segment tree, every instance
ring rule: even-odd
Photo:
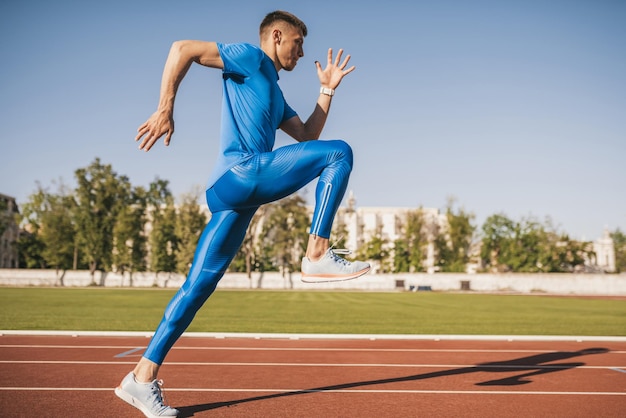
[[[11,214],[9,211],[8,201],[4,198],[0,198],[0,236],[2,236],[9,224],[11,220],[10,218]]]
[[[95,286],[95,270],[107,271],[111,269],[113,249],[113,231],[117,217],[125,201],[124,194],[128,180],[125,176],[118,177],[110,165],[102,164],[98,157],[86,168],[82,168],[75,171],[75,175],[78,185],[75,192],[76,204],[75,217],[77,228],[78,242],[80,243],[83,257],[88,264],[93,283]]]
[[[435,239],[435,247],[438,253],[437,264],[442,272],[464,272],[470,256],[470,248],[474,234],[475,227],[472,223],[474,215],[465,211],[464,208],[454,209],[454,200],[450,199],[446,210],[447,226],[438,235]]]
[[[584,264],[585,259],[591,251],[588,243],[573,241],[565,234],[559,233],[547,219],[543,224],[531,218],[515,222],[499,213],[488,218],[483,225],[483,232],[481,258],[484,265],[491,270],[507,272],[564,272],[573,271]]]
[[[42,255],[45,246],[37,234],[27,231],[21,231],[17,243],[19,258],[19,268],[34,269],[40,268],[41,269],[46,268],[45,260]]]
[[[298,194],[294,194],[279,201],[266,205],[265,210],[265,217],[262,232],[261,248],[272,261],[273,265],[279,269],[285,275],[298,270],[308,242],[308,228],[311,222],[306,208],[304,199]]]
[[[23,226],[23,230],[20,234],[17,243],[19,255],[19,267],[31,269],[36,268],[47,268],[43,253],[45,246],[39,235],[41,221],[38,215],[40,213],[43,199],[40,186],[38,184],[38,192],[29,196],[29,201],[22,206],[22,212],[19,216],[19,224]]]
[[[402,232],[402,237],[394,242],[394,272],[419,272],[424,271],[423,263],[428,242],[427,232],[425,229],[425,221],[423,211],[421,208],[408,212],[406,218],[406,223],[403,227]]]
[[[494,214],[487,218],[483,224],[482,229],[482,237],[481,256],[482,264],[486,267],[493,270],[498,270],[499,266],[498,264],[500,256],[504,251],[508,251],[509,244],[514,228],[514,222],[508,218],[503,214]]]
[[[43,227],[40,232],[41,239],[45,246],[42,255],[46,261],[47,265],[56,269],[57,277],[61,286],[63,285],[63,274],[59,277],[59,269],[64,272],[72,267],[74,259],[76,236],[76,230],[71,212],[74,206],[74,202],[71,196],[57,195],[48,195],[48,210],[42,214],[42,223]]]
[[[541,244],[545,242],[545,232],[539,223],[532,219],[524,219],[519,222],[515,222],[502,215],[495,215],[488,218],[483,226],[483,245],[482,256],[487,255],[487,249],[492,251],[489,260],[483,258],[483,262],[488,266],[498,271],[509,272],[528,272],[539,271],[539,256],[541,248]]]
[[[145,234],[147,203],[148,199],[146,190],[142,187],[138,187],[124,194],[127,200],[120,210],[117,217],[113,232],[114,238],[114,247],[113,262],[117,271],[123,275],[128,271],[130,284],[132,287],[133,276],[133,272],[146,270],[147,244],[147,238]]]
[[[74,201],[72,196],[67,193],[65,188],[61,183],[58,194],[49,193],[39,185],[37,192],[31,195],[28,202],[23,207],[23,218],[22,222],[27,224],[31,232],[21,241],[22,246],[28,243],[30,248],[39,248],[39,255],[44,262],[42,266],[56,269],[58,284],[63,285],[63,273],[68,269],[72,268],[76,246],[75,244],[76,230],[73,217]],[[63,271],[60,276],[58,271]],[[36,242],[41,243],[37,247]]]
[[[617,272],[626,272],[626,234],[624,233],[618,228],[613,232],[610,235],[613,240],[614,244],[615,255],[616,263],[616,268]]]
[[[592,252],[592,245],[588,242],[582,242],[571,240],[567,234],[559,231],[553,224],[550,218],[547,218],[545,222],[539,227],[539,239],[537,259],[535,263],[537,270],[532,269],[532,271],[549,272],[571,272],[583,267],[586,259],[589,259]]]
[[[254,215],[248,227],[242,244],[238,252],[229,266],[229,270],[235,272],[246,272],[248,279],[251,279],[251,274],[253,270],[258,270],[263,271],[265,264],[261,262],[261,257],[257,250],[258,244],[258,238],[261,236],[266,206],[261,206]]]
[[[151,271],[158,273],[163,272],[172,273],[176,271],[176,253],[178,245],[178,240],[176,236],[176,211],[173,198],[168,186],[168,181],[157,179],[155,182],[151,183],[148,195],[149,208],[151,224],[151,231],[149,236],[150,248],[149,262]]]
[[[390,251],[388,247],[388,240],[383,237],[382,232],[382,228],[378,227],[373,235],[368,242],[357,251],[357,255],[359,259],[371,260],[378,265],[378,270],[382,273],[388,272],[390,269],[389,263]]]
[[[189,193],[182,196],[182,201],[178,209],[178,213],[175,224],[175,233],[177,238],[178,244],[176,255],[177,268],[177,272],[183,274],[187,273],[193,261],[195,251],[198,241],[203,230],[207,223],[207,217],[201,210],[198,200],[197,194]]]

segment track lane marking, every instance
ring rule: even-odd
[[[122,353],[118,354],[113,357],[118,358],[123,358],[131,355],[132,354],[136,353],[136,352],[144,350],[144,347],[137,347],[135,348]]]
[[[522,350],[496,349],[406,349],[376,348],[334,348],[322,347],[318,348],[314,347],[284,347],[231,347],[227,346],[223,347],[186,347],[173,347],[172,350],[198,350],[221,351],[283,351],[306,352],[310,351],[319,352],[388,352],[392,353],[399,352],[407,352],[426,353],[433,352],[438,353],[442,352],[447,353],[551,353],[556,350],[532,350],[528,349]],[[0,345],[0,349],[5,348],[36,348],[59,349],[124,349],[128,348],[134,350],[145,349],[145,346],[96,346],[56,345]],[[596,354],[626,354],[626,351],[610,350],[609,351]]]
[[[626,366],[582,366],[560,365],[556,363],[552,365],[536,365],[532,364],[526,365],[489,364],[485,365],[479,364],[410,364],[400,363],[396,364],[384,363],[285,363],[263,362],[166,362],[166,366],[215,366],[238,367],[344,367],[348,368],[365,367],[392,368],[463,368],[490,369],[513,369],[517,370],[540,369],[553,369],[557,370],[580,369],[607,369],[612,370],[625,368]],[[97,361],[44,360],[0,360],[0,364],[38,364],[61,365],[112,365],[135,364],[135,362]]]
[[[217,393],[221,392],[228,393],[282,393],[286,394],[311,393],[334,393],[357,394],[370,394],[374,393],[387,394],[466,394],[479,395],[483,394],[488,395],[548,395],[571,396],[626,396],[626,392],[594,392],[558,391],[554,392],[544,391],[491,391],[465,390],[379,390],[375,389],[367,390],[335,389],[248,389],[226,388],[213,388],[209,389],[197,388],[172,388],[168,387],[167,392],[213,392]],[[0,387],[0,391],[113,391],[113,388],[66,388],[44,387],[35,388],[31,387]]]
[[[262,339],[279,340],[346,340],[357,341],[361,340],[380,341],[402,340],[413,341],[494,341],[519,342],[524,341],[537,342],[541,341],[548,342],[626,342],[626,336],[582,336],[560,335],[480,335],[420,334],[353,334],[269,333],[207,332],[187,332],[182,334],[182,338],[210,338],[219,340],[228,339],[253,339],[258,340]],[[64,336],[79,337],[84,336],[95,337],[140,337],[149,338],[153,337],[153,332],[121,331],[73,331],[51,330],[0,330],[0,336]]]

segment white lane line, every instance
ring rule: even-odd
[[[612,367],[614,368],[610,368],[610,370],[617,371],[617,372],[626,373],[626,369],[621,368],[617,367]]]
[[[355,389],[326,389],[322,388],[318,389],[195,389],[173,388],[168,388],[167,391],[173,391],[218,392],[251,392],[255,393],[262,392],[291,394],[289,393],[373,393],[380,393],[417,394],[484,394],[489,395],[493,394],[508,395],[594,395],[617,396],[626,396],[626,392],[568,392],[530,391],[497,391],[459,390],[389,390],[373,389],[369,390],[365,389],[361,390]]]
[[[139,351],[141,351],[145,349],[142,347],[137,347],[135,348],[122,353],[118,354],[113,357],[117,358],[121,358],[126,357]]]
[[[429,335],[421,334],[315,334],[305,333],[301,334],[281,333],[240,333],[198,332],[185,332],[181,337],[208,338],[224,339],[229,338],[267,339],[275,339],[298,340],[302,339],[325,340],[418,340],[449,341],[507,341],[511,342],[524,341],[552,341],[597,342],[601,341],[626,342],[626,336],[580,336],[558,335],[443,335],[433,334]],[[16,335],[27,336],[31,335],[60,336],[67,336],[78,337],[83,336],[114,337],[139,337],[152,338],[153,332],[111,331],[72,331],[50,330],[0,330],[0,335]]]
[[[165,389],[169,392],[211,392],[242,393],[272,393],[288,395],[311,393],[334,393],[357,394],[371,394],[375,393],[386,394],[453,394],[457,395],[462,394],[483,395],[543,395],[576,396],[626,396],[626,392],[571,392],[559,391],[555,392],[541,391],[510,391],[446,390],[378,390],[374,389],[368,390],[339,389],[249,389],[226,388],[222,389],[214,388],[210,389],[194,388],[169,388]],[[45,387],[34,388],[32,387],[0,387],[0,391],[113,391],[113,388],[67,388]]]
[[[35,348],[58,349],[123,349],[138,348],[137,345],[130,346],[98,345],[55,345],[33,344],[10,344],[4,345],[0,344],[0,348]]]
[[[163,363],[169,366],[215,366],[238,367],[338,367],[355,368],[362,367],[393,368],[450,368],[452,369],[461,368],[523,370],[536,369],[551,369],[556,370],[579,369],[608,369],[612,370],[626,368],[626,366],[590,366],[584,365],[580,366],[554,364],[528,365],[507,365],[505,361],[500,364],[403,364],[377,363],[287,363],[265,362],[169,362]],[[134,364],[136,362],[113,361],[75,361],[53,360],[0,360],[0,364],[38,364],[61,365],[111,365]]]
[[[178,346],[172,348],[172,350],[227,351],[277,351],[310,352],[382,352],[431,353],[551,353],[559,350],[555,350],[505,349],[430,349],[376,348],[360,348],[296,347],[233,347],[229,346],[209,347],[192,347]],[[61,349],[129,349],[136,350],[145,349],[145,347],[131,346],[104,346],[98,345],[94,346],[86,345],[30,345],[20,344],[4,345],[0,344],[0,349],[5,348],[21,348],[25,349],[32,348]],[[591,352],[587,354],[626,354],[626,351],[610,351],[595,353]]]

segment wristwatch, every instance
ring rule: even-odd
[[[320,94],[324,94],[329,96],[333,96],[335,91],[334,90],[334,89],[327,88],[323,87],[320,87]]]

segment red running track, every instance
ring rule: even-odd
[[[166,399],[186,417],[577,417],[626,417],[626,341],[581,342],[569,341],[509,341],[322,339],[207,338],[182,337],[172,350],[161,370]],[[141,413],[116,397],[112,390],[138,360],[147,342],[145,337],[2,335],[0,341],[0,415],[4,417],[141,417]]]

